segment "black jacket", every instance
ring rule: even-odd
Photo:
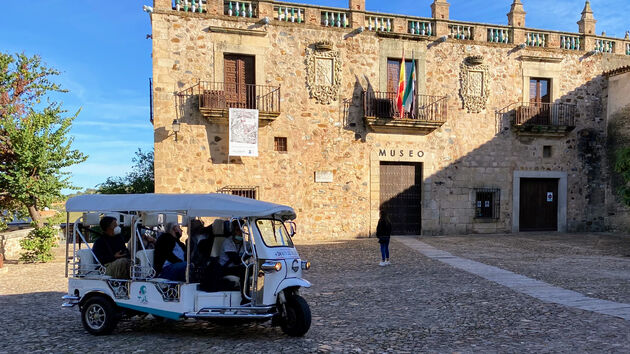
[[[127,255],[129,254],[128,250],[125,245],[125,241],[123,240],[122,236],[118,235],[111,236],[101,235],[95,242],[92,249],[96,257],[101,264],[105,265],[116,260],[114,255],[118,252],[122,250],[126,251]]]
[[[186,245],[180,241],[174,236],[169,233],[164,233],[160,235],[156,242],[154,254],[154,267],[156,274],[160,274],[166,260],[173,264],[183,261],[174,255],[173,251],[175,244],[179,244],[184,252],[184,261],[186,260],[187,254]]]
[[[392,226],[390,221],[388,219],[382,218],[380,218],[378,223],[376,233],[377,238],[378,236],[379,242],[380,243],[385,243],[389,242],[392,230]]]

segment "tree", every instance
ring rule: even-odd
[[[69,182],[69,172],[63,172],[64,168],[83,162],[87,157],[77,150],[72,149],[73,139],[68,136],[71,125],[79,112],[70,116],[66,116],[61,104],[50,99],[49,95],[54,92],[67,92],[51,80],[60,73],[43,65],[39,56],[28,57],[24,54],[11,55],[0,52],[0,189],[1,193],[0,208],[11,211],[20,208],[26,208],[36,228],[44,227],[39,211],[61,197],[61,189],[77,189]]]
[[[630,206],[630,147],[625,147],[620,149],[616,153],[614,166],[615,172],[620,174],[624,184],[620,187],[618,192],[623,201],[626,205]]]
[[[144,153],[139,148],[132,160],[134,164],[131,172],[124,177],[110,177],[103,183],[97,186],[99,193],[106,194],[131,194],[154,193],[154,155],[153,151]]]

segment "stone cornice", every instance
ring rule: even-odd
[[[237,28],[230,28],[214,26],[209,26],[208,29],[209,32],[218,33],[234,34],[241,35],[246,35],[262,37],[266,36],[267,32],[263,30],[257,30]]]
[[[557,63],[563,62],[563,58],[553,57],[548,57],[530,56],[522,55],[518,58],[523,61],[536,62]]]

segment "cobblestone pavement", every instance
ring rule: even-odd
[[[148,320],[133,320],[120,323],[113,335],[96,338],[83,331],[77,309],[60,309],[60,298],[65,292],[66,280],[63,276],[63,264],[58,262],[44,265],[11,265],[7,274],[0,274],[0,352],[33,351],[75,352],[83,351],[110,352],[158,351],[171,352],[306,352],[492,352],[554,351],[625,352],[629,350],[630,322],[617,318],[545,303],[423,256],[397,242],[392,242],[392,266],[378,267],[378,245],[373,238],[324,244],[298,246],[301,255],[314,263],[307,277],[315,285],[302,293],[313,309],[313,326],[304,338],[289,338],[268,324],[219,326],[202,322],[186,322],[164,323]],[[427,241],[440,244],[441,239]]]
[[[630,237],[606,234],[537,234],[495,235],[446,237],[422,237],[421,241],[458,256],[501,268],[563,288],[576,291],[591,297],[625,303],[630,303]]]

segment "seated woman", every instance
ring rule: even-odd
[[[184,282],[187,265],[186,252],[186,245],[179,240],[182,235],[182,231],[180,227],[177,223],[168,223],[166,226],[166,232],[159,236],[155,246],[154,263],[154,267],[158,278],[163,278],[174,281]]]
[[[117,223],[116,218],[107,216],[101,219],[100,226],[103,234],[94,244],[92,249],[96,257],[106,269],[105,274],[117,279],[130,279],[130,253],[125,244],[125,240],[120,236],[121,230]]]

